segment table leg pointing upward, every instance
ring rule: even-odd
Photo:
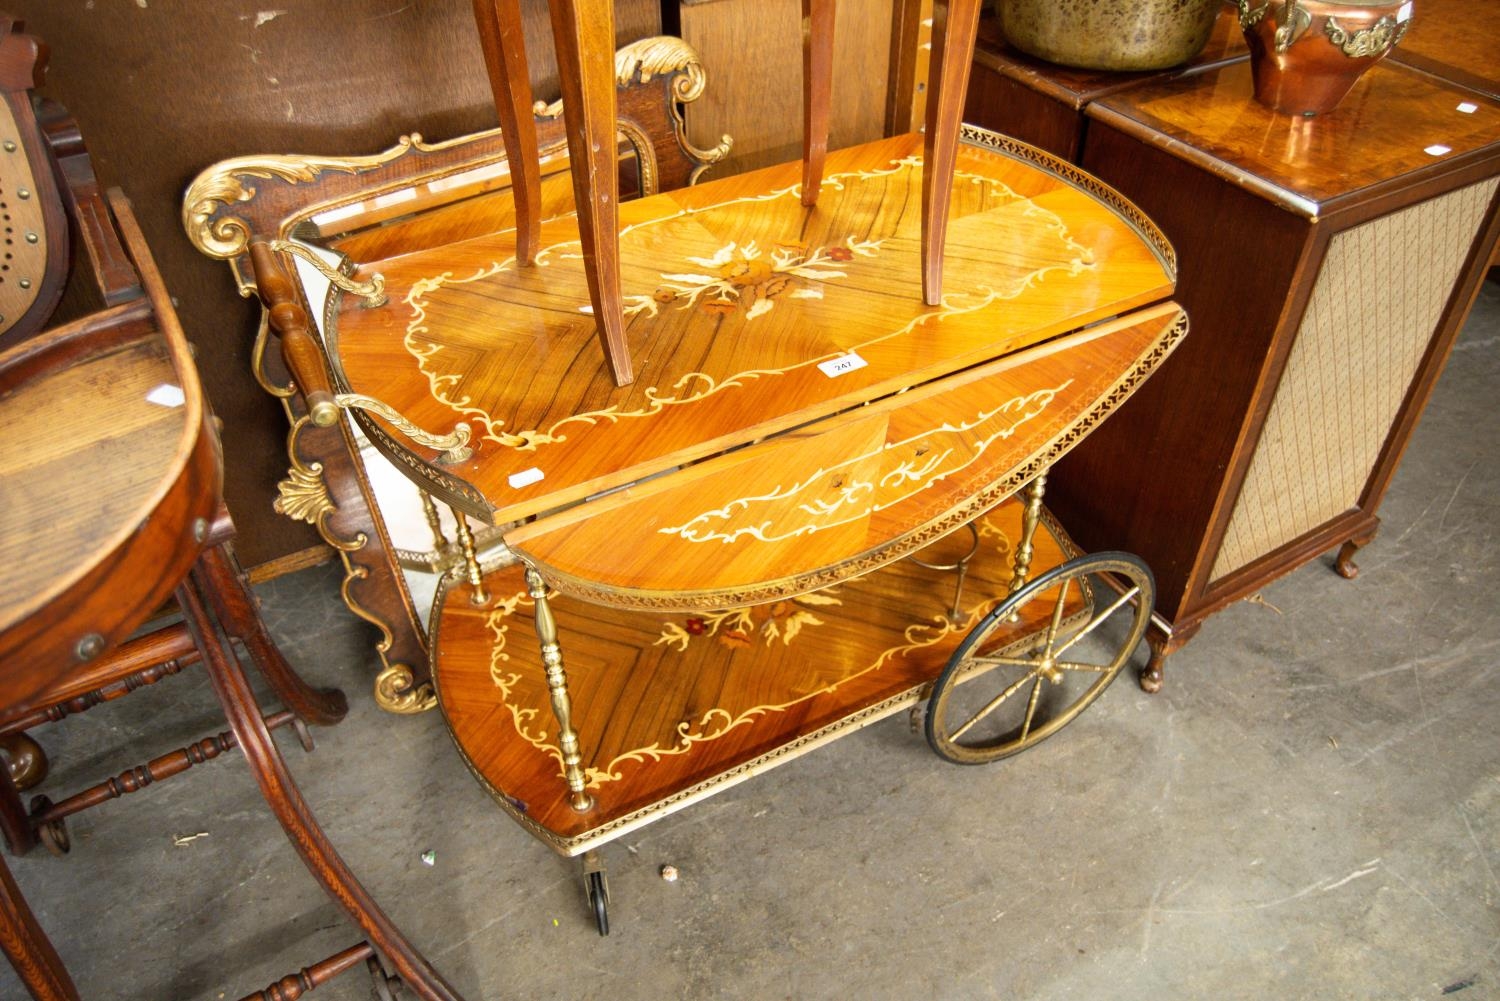
[[[817,202],[827,153],[831,96],[831,83],[836,0],[802,0],[803,18],[803,92],[804,123],[802,205],[811,207]]]
[[[977,33],[980,0],[948,0],[934,14],[924,150],[922,224],[921,240],[924,302],[929,305],[939,305],[942,293],[943,256],[955,159],[969,72]]]
[[[550,8],[571,165],[585,273],[598,334],[615,383],[622,387],[634,381],[633,370],[625,335],[620,284],[618,225],[618,184],[616,100],[613,60],[606,55],[614,50],[614,24],[612,0],[551,0]]]

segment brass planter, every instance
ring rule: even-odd
[[[1365,0],[1361,2],[1336,2],[1329,0],[1238,0],[1240,23],[1250,48],[1256,100],[1278,112],[1294,115],[1312,116],[1333,110],[1361,75],[1398,45],[1411,20],[1412,0]]]
[[[1178,65],[1196,56],[1206,45],[1223,0],[1000,0],[998,7],[1002,29],[1008,41],[1023,52],[1056,63],[1083,68],[1122,71],[1154,70]]]

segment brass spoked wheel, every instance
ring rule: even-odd
[[[1148,568],[1137,556],[1107,551],[1070,560],[1031,581],[984,617],[959,646],[933,685],[925,720],[926,741],[941,758],[960,764],[982,764],[1015,754],[1047,738],[1071,721],[1106,689],[1135,651],[1143,637],[1154,602],[1154,581]]]

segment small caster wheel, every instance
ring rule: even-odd
[[[583,855],[582,864],[589,905],[593,911],[598,931],[601,936],[609,936],[608,905],[608,887],[603,858],[598,849],[588,851]]]
[[[1127,553],[1105,552],[1072,559],[1039,576],[990,611],[963,640],[933,684],[925,720],[927,742],[940,757],[957,764],[978,764],[998,760],[1035,745],[1068,724],[1106,689],[1131,657],[1145,634],[1154,600],[1154,581],[1142,560]],[[1025,608],[1036,599],[1036,609]]]
[[[605,875],[601,870],[587,873],[588,883],[588,896],[593,911],[599,935],[607,937],[609,933],[608,904],[608,891]]]
[[[40,841],[52,856],[61,857],[69,853],[71,845],[65,819],[58,819],[37,824],[36,831]],[[35,817],[45,812],[53,803],[45,796],[33,797],[30,807],[31,816]]]
[[[377,958],[373,955],[367,958],[367,969],[372,979],[372,994],[379,1001],[395,1001],[401,993],[401,987],[402,983],[399,978],[389,976]]]

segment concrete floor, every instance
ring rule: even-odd
[[[897,716],[610,845],[614,935],[599,939],[586,912],[576,863],[558,858],[501,814],[463,768],[436,713],[401,719],[379,713],[366,693],[374,670],[364,628],[343,611],[331,567],[306,572],[263,586],[266,615],[292,661],[314,680],[346,686],[354,708],[309,757],[281,739],[299,781],[336,845],[395,920],[468,999],[929,998],[1500,998],[1500,615],[1500,420],[1500,285],[1488,284],[1383,508],[1384,527],[1353,583],[1334,576],[1326,556],[1214,618],[1170,664],[1166,690],[1153,697],[1122,681],[1062,735],[1013,760],[979,770],[942,764]],[[228,759],[75,819],[69,859],[34,854],[11,865],[86,998],[237,998],[358,938],[303,871],[239,761]],[[38,733],[58,764],[44,791],[70,790],[219,727],[207,687],[196,672]],[[363,976],[349,975],[313,995],[331,1001],[369,996]],[[0,997],[23,995],[9,970],[0,971]],[[666,862],[682,871],[674,884],[657,875]],[[208,834],[177,847],[173,835]]]

